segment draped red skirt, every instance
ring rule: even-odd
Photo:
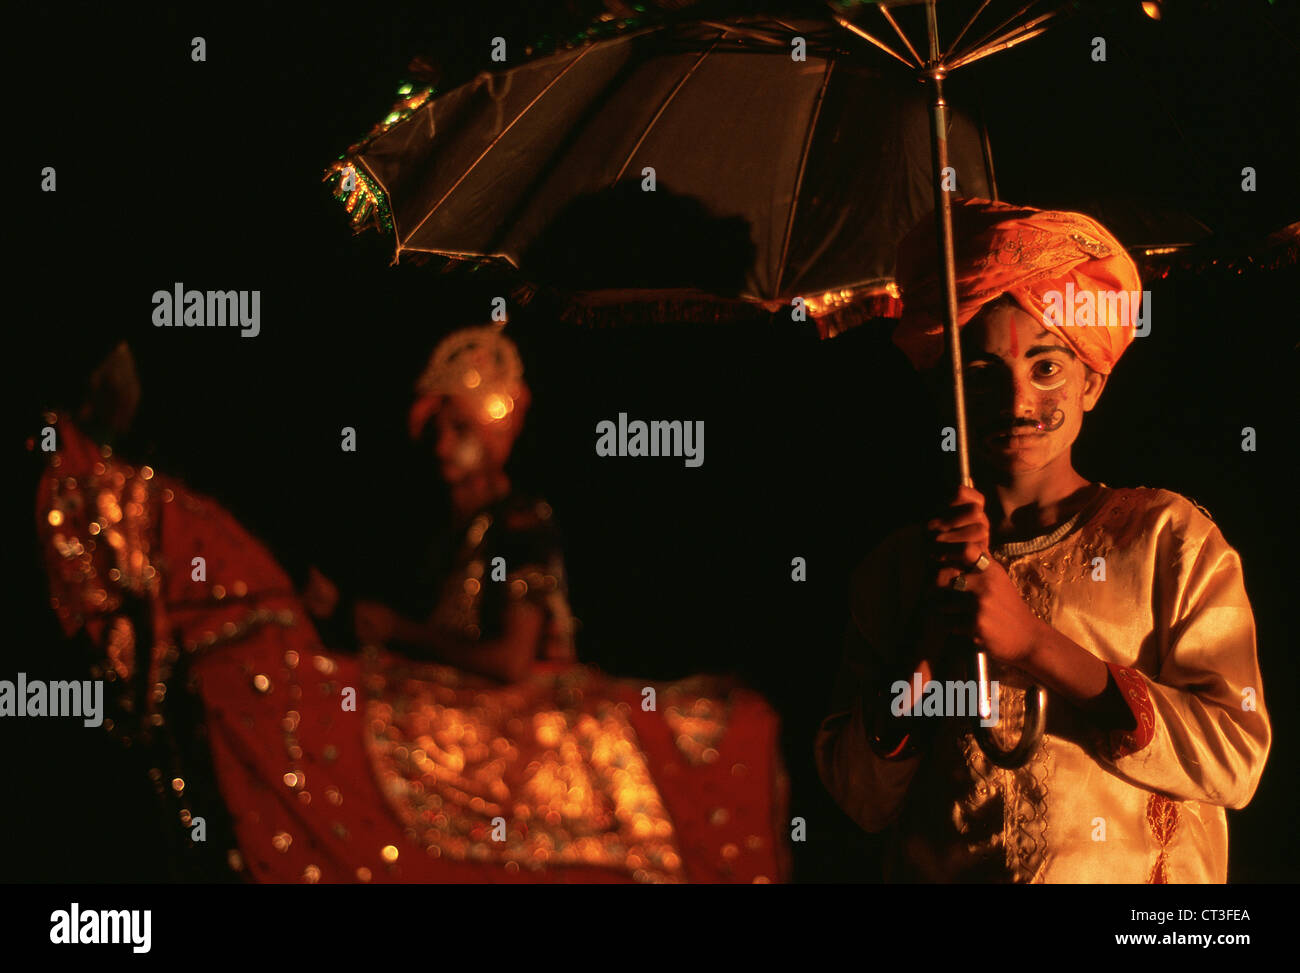
[[[585,666],[539,664],[528,680],[506,685],[375,649],[357,656],[326,650],[286,574],[268,551],[215,502],[154,471],[123,464],[63,421],[58,424],[60,445],[37,494],[37,516],[50,572],[52,604],[69,635],[83,628],[104,654],[103,675],[125,691],[147,665],[147,698],[125,703],[117,721],[145,735],[167,732],[169,699],[188,691],[200,700],[216,783],[238,839],[230,864],[255,880],[271,882],[765,882],[788,878],[786,784],[778,753],[778,719],[761,696],[723,680],[700,676],[670,684],[613,678]],[[148,604],[150,645],[124,613],[130,599]],[[170,784],[182,796],[188,785],[180,772]]]

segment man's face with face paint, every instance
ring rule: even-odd
[[[1040,320],[1008,300],[988,305],[961,330],[972,453],[994,469],[1010,473],[1027,473],[1044,469],[1069,451],[1081,428],[1083,413],[1093,409],[1105,384],[1105,377],[1089,370],[1060,339],[1045,330]]]

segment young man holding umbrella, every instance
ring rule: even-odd
[[[976,488],[959,488],[950,506],[928,523],[894,532],[862,563],[852,582],[852,618],[834,712],[824,721],[815,746],[821,778],[842,808],[866,831],[890,830],[887,877],[899,881],[1076,882],[1225,882],[1227,871],[1226,807],[1243,808],[1255,791],[1270,744],[1251,613],[1238,556],[1207,515],[1180,494],[1154,489],[1118,489],[1087,481],[1072,466],[1071,451],[1086,412],[1094,409],[1114,364],[1134,337],[1139,303],[1114,297],[1141,294],[1136,266],[1109,232],[1086,216],[966,199],[953,207],[959,313]],[[1002,747],[1016,740],[1032,682],[1050,693],[1045,733],[1020,767],[1003,767],[988,758],[967,721],[921,716],[933,711],[896,687],[933,680],[958,684],[977,649],[990,658],[1002,705],[991,734]],[[933,224],[927,221],[902,242],[898,276],[906,311],[893,339],[918,369],[932,369],[943,357],[943,302]],[[1060,314],[1066,289],[1089,296],[1092,318]]]

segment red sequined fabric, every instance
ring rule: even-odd
[[[267,882],[767,882],[788,878],[786,782],[778,754],[778,718],[760,696],[741,688],[701,678],[666,684],[614,679],[572,663],[539,663],[530,679],[509,686],[377,651],[361,657],[326,651],[289,579],[268,551],[216,503],[145,467],[131,468],[81,435],[66,419],[53,420],[60,441],[38,493],[36,511],[50,576],[52,605],[69,636],[84,629],[103,655],[102,672],[118,693],[117,721],[106,721],[120,736],[159,740],[171,731],[170,704],[187,693],[202,704],[211,763],[238,842],[227,862],[244,876]],[[181,823],[186,826],[216,794],[199,795],[186,767],[155,768],[155,779],[181,801]],[[147,605],[148,631],[137,631],[124,611],[129,602]]]

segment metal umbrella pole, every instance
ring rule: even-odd
[[[946,53],[940,49],[935,0],[925,0],[928,56],[923,62],[889,11],[887,2],[876,5],[913,57],[912,62],[851,23],[837,17],[841,24],[901,61],[919,68],[921,77],[932,86],[933,97],[930,115],[933,174],[934,211],[942,266],[945,306],[945,331],[954,392],[957,454],[960,483],[974,487],[970,473],[962,357],[957,320],[956,274],[951,199],[943,184],[948,166],[948,107],[944,97],[943,82],[950,70],[1026,40],[1046,29],[1039,25],[1054,15],[1053,11],[1015,27],[993,40],[987,39],[1009,25],[1007,20],[965,53],[952,57],[952,51],[990,1],[984,0]],[[1024,765],[1037,747],[1045,726],[1047,697],[1045,689],[1032,684],[1026,689],[1024,719],[1020,740],[1010,749],[1003,749],[984,722],[991,718],[993,706],[987,654],[979,650],[974,656],[978,688],[978,717],[973,732],[986,757],[998,767],[1013,769]],[[1028,3],[1016,16],[1021,15],[1034,4]]]

